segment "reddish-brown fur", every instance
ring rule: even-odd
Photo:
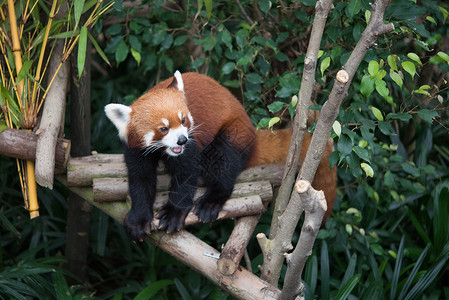
[[[182,97],[182,92],[175,89],[166,89],[172,83],[173,77],[163,81],[141,97],[132,106],[131,120],[128,126],[128,144],[132,147],[142,144],[142,138],[144,134],[163,125],[160,120],[162,117],[166,118],[167,112],[174,112],[169,115],[174,119],[169,119],[170,125],[180,121],[177,115],[179,109],[186,113],[187,107],[193,117],[195,126],[200,125],[196,130],[195,138],[200,148],[210,143],[219,134],[225,134],[236,149],[240,151],[254,147],[248,167],[265,164],[285,162],[290,142],[292,131],[291,129],[278,130],[273,133],[268,130],[256,130],[241,104],[229,91],[214,80],[204,75],[193,73],[183,73],[182,77],[184,84],[184,89],[187,106]],[[333,150],[332,141],[329,140],[312,184],[315,189],[324,191],[328,205],[325,219],[331,214],[336,190],[336,168],[330,170],[328,157]],[[305,134],[300,160],[303,161],[311,140],[311,134]],[[156,134],[154,140],[160,139],[159,131],[155,130]]]

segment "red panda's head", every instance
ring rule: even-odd
[[[140,148],[149,152],[155,151],[162,148],[168,155],[177,156],[183,153],[186,143],[191,139],[189,135],[193,127],[194,122],[186,103],[184,95],[184,85],[180,72],[176,71],[173,81],[167,88],[160,88],[151,90],[135,101],[132,105],[128,106],[120,104],[108,104],[105,108],[105,113],[118,129],[119,137],[132,148]]]

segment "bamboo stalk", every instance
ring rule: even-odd
[[[23,194],[26,204],[26,206],[30,212],[30,218],[34,218],[39,216],[39,208],[37,198],[37,190],[34,171],[34,161],[26,161],[26,167],[25,174],[26,172],[26,177],[21,176],[21,181]],[[14,0],[8,0],[8,14],[11,31],[11,36],[13,44],[13,52],[14,60],[16,67],[16,74],[18,75],[22,67],[21,50],[16,18],[14,4]],[[18,99],[19,105],[23,110],[24,103],[22,97],[24,97],[23,90],[24,80],[21,80],[18,84],[19,91],[18,95]],[[19,167],[19,173],[24,171]]]

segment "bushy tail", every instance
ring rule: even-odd
[[[256,140],[254,150],[250,160],[247,167],[251,167],[259,165],[273,164],[284,163],[286,159],[289,147],[292,134],[292,128],[288,129],[285,129],[273,131],[269,130],[256,130]]]
[[[257,137],[254,151],[248,164],[248,167],[269,164],[280,164],[285,162],[290,144],[292,133],[292,129],[275,130],[274,132],[268,130],[259,130],[255,133]],[[316,190],[323,190],[328,204],[328,208],[323,221],[324,222],[331,213],[335,198],[337,177],[336,172],[336,166],[331,171],[328,158],[333,151],[333,144],[332,140],[329,140],[326,146],[324,153],[315,175],[312,185]],[[300,165],[304,159],[311,141],[312,135],[307,133],[304,137],[303,143],[300,155]]]

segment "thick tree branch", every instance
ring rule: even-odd
[[[53,52],[53,56],[50,62],[49,71],[49,78],[53,78],[54,74],[57,74],[52,84],[45,100],[40,126],[37,132],[39,137],[37,142],[36,153],[35,172],[36,182],[42,186],[52,189],[54,177],[56,144],[60,129],[63,124],[65,109],[65,103],[69,72],[68,62],[62,62],[64,44],[64,40],[57,40]]]
[[[316,170],[319,164],[331,131],[332,125],[338,114],[341,103],[346,96],[348,90],[356,71],[369,48],[373,45],[379,36],[393,30],[394,28],[393,24],[384,24],[383,18],[385,11],[391,0],[377,0],[372,6],[371,16],[370,20],[360,39],[343,69],[337,73],[336,80],[328,100],[323,107],[310,145],[308,149],[306,158],[302,166],[298,177],[296,187],[300,186],[303,180],[310,182],[313,180]],[[282,293],[281,299],[292,299],[302,291],[301,286],[301,281],[302,271],[313,246],[318,230],[325,212],[317,212],[316,207],[324,204],[318,204],[309,202],[315,199],[294,199],[293,196],[284,214],[290,215],[294,213],[289,212],[290,207],[300,206],[291,204],[296,201],[303,203],[305,210],[305,220],[299,241],[293,253],[287,256],[288,264],[288,268]],[[320,196],[318,203],[326,203]],[[302,210],[298,210],[294,212],[299,215]],[[312,221],[308,219],[315,215]]]
[[[285,250],[290,248],[290,242],[285,242],[290,240],[300,215],[300,212],[296,215],[284,216],[282,218],[290,221],[279,224],[281,220],[281,216],[284,212],[291,196],[291,192],[299,167],[299,159],[304,135],[307,129],[307,123],[308,109],[312,94],[315,82],[315,72],[321,40],[328,14],[333,7],[331,0],[319,0],[316,5],[316,12],[305,60],[305,64],[293,128],[293,133],[284,171],[282,183],[276,199],[270,232],[270,240],[274,241],[271,243],[266,242],[266,237],[259,235],[258,239],[260,243],[264,244],[263,248],[264,262],[262,269],[262,278],[276,286],[279,277],[283,261],[283,254]],[[293,222],[294,226],[289,226],[287,222]],[[302,208],[298,207],[294,210],[297,212]]]
[[[12,129],[6,129],[0,133],[0,155],[4,155],[25,160],[30,160],[34,161],[36,157],[36,149],[38,137],[34,132]],[[60,172],[65,171],[69,157],[70,149],[70,140],[58,139],[57,141],[55,153],[56,167]]]
[[[281,293],[280,300],[285,300],[294,299],[295,297],[303,292],[304,287],[301,282],[301,277],[303,270],[308,258],[312,252],[315,239],[321,225],[325,213],[327,209],[327,203],[323,192],[314,190],[309,181],[301,180],[296,183],[295,189],[297,193],[301,195],[299,202],[303,202],[305,213],[305,217],[297,247],[295,249],[291,254],[286,254],[287,268],[284,285]]]

